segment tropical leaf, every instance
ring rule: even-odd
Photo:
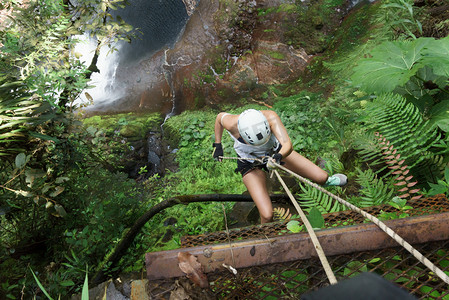
[[[449,99],[447,100],[441,101],[441,102],[433,106],[430,112],[431,116],[431,120],[430,118],[431,123],[436,125],[442,130],[448,133],[449,129]]]
[[[366,92],[391,92],[398,86],[403,86],[424,65],[419,62],[423,55],[423,49],[433,40],[430,38],[422,38],[411,41],[387,41],[374,48],[369,54],[369,58],[361,59],[358,65],[354,69],[354,73],[351,78],[355,85],[360,85]]]
[[[299,221],[294,220],[287,222],[287,229],[293,232],[293,233],[297,233],[301,231],[304,227],[304,225],[300,225]]]
[[[406,159],[406,164],[412,168],[416,166],[422,161],[433,155],[429,150],[437,145],[441,139],[441,135],[435,126],[428,121],[424,121],[420,111],[411,103],[404,98],[398,95],[388,94],[383,94],[366,105],[365,112],[365,116],[362,120],[369,129],[376,130],[381,133],[386,143],[390,143],[401,155],[402,159]],[[380,150],[375,150],[370,153],[366,153],[365,160],[372,160],[379,157]],[[377,147],[378,141],[376,141],[371,149]],[[368,148],[362,145],[361,149]]]
[[[424,46],[424,48],[422,52],[423,56],[421,60],[423,64],[430,65],[432,68],[435,74],[443,76],[449,77],[449,37],[438,40],[430,39],[428,44]]]
[[[324,226],[324,219],[320,211],[315,207],[311,209],[307,217],[313,229],[314,228],[323,228]]]

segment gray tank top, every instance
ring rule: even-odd
[[[255,146],[240,142],[237,138],[236,138],[228,131],[229,135],[231,136],[234,141],[234,148],[238,156],[244,158],[261,158],[265,156],[271,156],[280,149],[280,144],[276,137],[272,133],[269,140],[263,145],[259,146]]]

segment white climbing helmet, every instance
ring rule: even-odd
[[[271,133],[270,126],[266,118],[261,111],[253,109],[248,109],[241,113],[238,119],[238,124],[237,124],[240,135],[248,144],[255,146],[260,146],[266,143],[270,139]]]

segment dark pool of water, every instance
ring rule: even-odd
[[[157,51],[164,47],[173,45],[182,31],[187,21],[188,17],[184,4],[182,0],[129,0],[130,4],[126,8],[115,11],[113,15],[120,15],[126,22],[134,27],[138,38],[131,41],[131,43],[123,46],[120,51],[120,63],[132,63],[142,59],[147,58]]]

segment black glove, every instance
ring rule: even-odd
[[[278,153],[275,153],[272,157],[278,165],[279,164],[284,164],[282,163],[281,163],[282,157],[283,159],[282,154]]]
[[[222,161],[221,157],[224,155],[222,145],[221,143],[213,143],[213,149],[214,147],[213,154],[213,158],[218,161]]]
[[[277,167],[271,162],[274,161],[276,163],[281,165],[285,163],[281,162],[282,156],[280,153],[274,153],[276,154],[272,155],[271,159],[269,159],[267,160],[266,165],[267,169],[270,170],[274,169]]]

